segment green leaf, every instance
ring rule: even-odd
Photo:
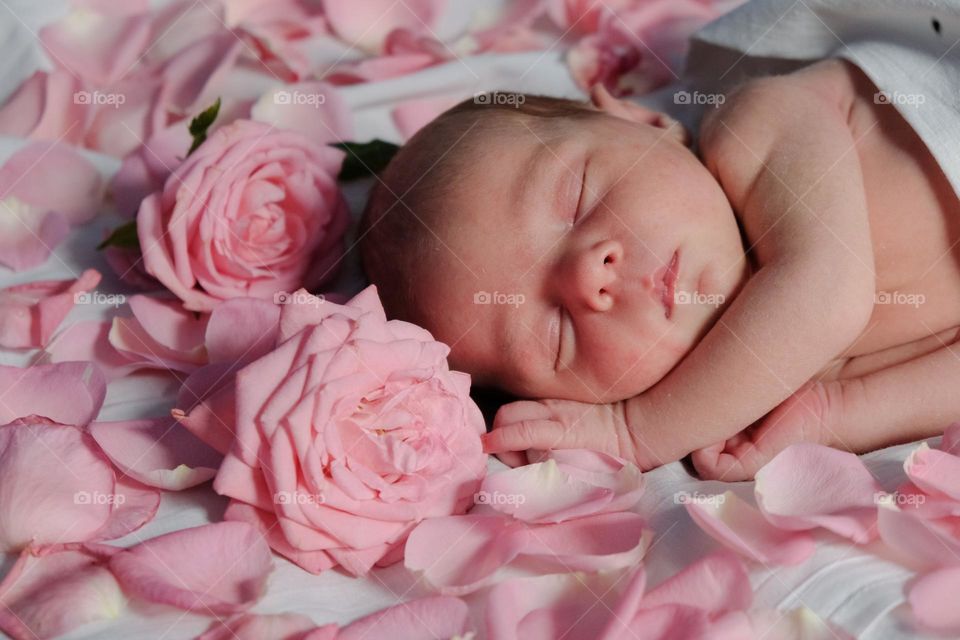
[[[107,238],[98,245],[96,249],[100,250],[112,246],[127,249],[140,249],[139,241],[137,233],[137,222],[133,220],[114,229]]]
[[[339,174],[339,180],[347,181],[365,177],[376,174],[383,170],[398,150],[399,146],[379,139],[375,139],[369,142],[363,143],[348,142],[334,143],[330,145],[347,152]]]
[[[193,138],[193,141],[188,151],[187,156],[193,153],[206,139],[208,130],[215,120],[218,114],[221,104],[221,99],[217,97],[217,100],[209,107],[192,119],[189,125],[189,131]]]

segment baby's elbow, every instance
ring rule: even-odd
[[[827,338],[830,342],[835,344],[838,352],[845,350],[862,335],[869,323],[873,313],[875,298],[875,278],[872,271],[868,273],[864,272],[852,277],[839,279],[831,292],[830,300],[825,301],[829,318],[826,326],[830,327]]]

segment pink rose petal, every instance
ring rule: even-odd
[[[97,367],[90,362],[66,362],[50,365],[35,365],[25,369],[0,365],[0,424],[6,424],[18,418],[33,415],[40,415],[54,422],[69,425],[85,426],[95,418],[103,402],[106,391],[105,379]]]
[[[157,132],[133,151],[124,157],[120,168],[111,180],[110,187],[119,213],[131,218],[135,216],[143,199],[151,193],[162,189],[164,182],[173,170],[186,155],[192,140],[189,130],[181,121]]]
[[[23,202],[13,196],[0,200],[0,230],[3,234],[0,238],[0,263],[15,271],[22,271],[42,264],[48,259],[52,252],[67,236],[70,230],[69,222],[63,214],[43,209]]]
[[[0,346],[8,348],[30,348],[47,346],[53,334],[72,309],[79,295],[94,289],[102,277],[96,270],[88,269],[76,280],[35,281],[0,290]]]
[[[776,638],[778,640],[854,640],[853,636],[842,629],[825,621],[809,608],[805,607],[798,607],[788,611],[764,609],[751,611],[746,614],[753,629],[753,633],[758,637]]]
[[[925,492],[947,497],[960,503],[960,457],[938,449],[930,449],[926,443],[921,443],[917,448],[913,450],[904,462],[904,470],[912,482]]]
[[[880,500],[877,524],[880,538],[887,546],[903,554],[907,560],[925,569],[932,569],[950,565],[960,564],[960,539],[951,535],[947,527],[936,521],[922,519],[915,514],[901,509],[895,504],[892,497],[888,496]]]
[[[941,450],[955,455],[960,455],[960,421],[952,424],[945,430],[940,447]]]
[[[218,620],[212,624],[210,628],[197,638],[197,640],[303,640],[309,631],[313,630],[316,626],[311,619],[303,615],[294,613],[268,614],[261,614],[243,613],[226,620]]]
[[[410,534],[406,543],[404,560],[406,568],[421,575],[426,582],[444,593],[468,593],[486,583],[497,570],[508,563],[520,554],[528,542],[529,534],[527,527],[520,523],[501,516],[487,516],[463,515],[428,519],[420,523]],[[445,541],[456,540],[456,549],[439,555],[437,551]]]
[[[223,522],[173,532],[146,541],[114,555],[110,561],[110,568],[126,592],[149,601],[167,604],[189,611],[212,615],[236,613],[252,605],[263,593],[272,564],[269,548],[257,531],[247,524],[238,522]]]
[[[606,454],[584,450],[551,451],[551,460],[521,467],[486,476],[478,493],[478,502],[498,511],[531,523],[558,522],[586,515],[630,509],[640,498],[643,490],[643,479],[640,470],[635,465]]]
[[[205,335],[205,342],[210,362],[250,362],[267,354],[275,345],[279,325],[280,307],[273,302],[250,298],[234,298],[218,305],[211,314]]]
[[[0,524],[0,550],[15,551],[32,544],[54,544],[88,540],[106,523],[111,513],[115,479],[113,470],[89,436],[76,427],[54,424],[33,415],[0,427]]]
[[[248,523],[253,526],[265,537],[271,549],[290,560],[308,572],[318,574],[325,570],[332,568],[336,563],[326,551],[306,551],[293,547],[284,536],[278,525],[276,516],[271,512],[259,509],[232,499],[224,514],[224,518],[228,520]]]
[[[334,0],[322,0],[323,9],[333,32],[351,46],[357,46],[369,52],[379,52],[388,33],[398,28],[408,28],[418,32],[429,29],[439,17],[442,9],[446,4],[445,0],[407,0],[403,3],[393,3],[388,0],[358,0],[348,5]]]
[[[636,628],[631,625],[627,629],[614,624],[617,619],[629,623],[642,596],[645,576],[641,566],[630,574],[620,571],[605,573],[583,574],[567,573],[508,579],[498,583],[489,590],[486,606],[486,636],[491,640],[520,640],[526,638],[601,638],[605,640],[618,640],[637,636]]]
[[[148,45],[151,36],[150,15],[113,16],[100,14],[86,9],[77,9],[62,19],[41,29],[39,36],[55,63],[65,67],[74,74],[98,86],[111,85],[132,69]]]
[[[397,604],[359,619],[342,628],[336,636],[337,640],[362,640],[366,638],[389,637],[394,640],[417,640],[423,638],[452,638],[466,636],[469,629],[467,604],[458,598],[446,596],[431,596]]]
[[[178,407],[173,410],[172,415],[181,424],[203,442],[222,454],[227,454],[236,439],[235,425],[236,417],[235,409],[236,399],[234,388],[234,371],[235,367],[233,363],[216,363],[199,369],[188,377],[181,388],[178,399]]]
[[[752,601],[753,595],[746,569],[741,561],[736,555],[726,552],[721,552],[709,555],[691,564],[647,593],[639,606],[643,609],[650,609],[664,605],[682,605],[701,609],[710,614],[722,613],[747,609]]]
[[[391,115],[395,124],[403,139],[408,140],[420,129],[438,116],[461,101],[461,96],[444,96],[440,97],[419,98],[403,101],[393,109]]]
[[[112,501],[113,507],[108,520],[93,536],[92,541],[114,540],[122,537],[139,529],[154,518],[159,508],[161,497],[160,492],[150,487],[145,486],[129,478],[121,476],[116,481]]]
[[[265,93],[254,105],[251,111],[251,118],[274,126],[299,132],[322,144],[353,139],[353,126],[351,113],[344,99],[335,87],[325,82],[302,82],[296,84],[286,85]]]
[[[861,544],[876,538],[876,499],[882,488],[856,455],[816,444],[803,443],[790,446],[763,467],[756,475],[755,494],[759,508],[772,524],[782,529],[803,530],[821,527]]]
[[[641,558],[649,543],[649,537],[644,530],[642,517],[631,513],[610,513],[581,518],[556,524],[530,526],[503,516],[489,515],[467,515],[428,519],[418,525],[409,535],[405,549],[405,566],[412,571],[420,572],[425,580],[445,594],[461,595],[475,591],[491,581],[497,571],[521,555],[536,557],[539,563],[562,570],[607,571],[633,565]],[[437,555],[436,550],[443,540],[458,540],[456,553]]]
[[[112,322],[88,321],[79,321],[68,325],[56,335],[44,351],[45,362],[58,363],[72,361],[89,361],[95,363],[103,373],[108,381],[120,378],[142,367],[117,351],[110,343],[108,337]]]
[[[244,51],[244,44],[235,34],[225,30],[203,37],[173,55],[165,64],[162,72],[165,81],[161,100],[166,104],[169,111],[179,116],[192,117],[212,104],[222,91],[226,76],[234,67],[240,54]]]
[[[908,599],[914,615],[923,627],[943,633],[960,634],[960,608],[957,607],[956,594],[960,592],[960,565],[930,572],[916,579],[908,588]]]
[[[0,584],[0,629],[16,640],[43,640],[60,636],[87,623],[115,619],[126,609],[126,600],[116,580],[98,555],[81,549],[46,552],[39,554],[34,549],[25,549]]]
[[[179,491],[207,481],[214,476],[222,457],[200,441],[181,425],[170,418],[112,422],[94,422],[89,427],[90,433],[115,465],[127,475],[146,485],[172,491]]]
[[[728,548],[750,559],[765,564],[781,564],[788,565],[802,563],[814,553],[815,546],[812,536],[806,532],[781,530],[770,524],[757,509],[732,492],[728,491],[711,501],[688,501],[685,506],[692,519],[710,536]]]
[[[91,114],[89,105],[78,100],[76,94],[83,89],[79,79],[66,70],[56,69],[50,72],[37,71],[23,83],[0,110],[0,134],[39,140],[59,141],[71,144],[79,144],[83,140]]]
[[[81,224],[91,219],[101,208],[104,188],[103,180],[97,168],[88,160],[66,145],[58,143],[36,142],[25,146],[12,155],[0,168],[0,199],[11,196],[46,211],[55,211],[64,215],[71,224]]]
[[[135,295],[130,298],[128,304],[134,315],[130,318],[115,317],[109,336],[111,346],[131,360],[148,366],[190,373],[207,362],[207,356],[204,344],[204,336],[208,319],[185,310],[179,301],[159,299],[144,295]]]

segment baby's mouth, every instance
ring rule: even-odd
[[[679,270],[679,250],[676,250],[673,254],[671,259],[662,276],[661,299],[665,309],[665,316],[668,320],[671,316],[675,302],[675,291]]]

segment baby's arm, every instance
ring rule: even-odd
[[[757,81],[745,87],[705,123],[701,143],[706,163],[720,181],[741,218],[761,266],[713,328],[678,366],[647,392],[605,411],[608,423],[616,425],[619,451],[647,468],[678,459],[690,451],[727,439],[756,421],[796,391],[860,334],[872,311],[874,291],[873,262],[865,195],[855,141],[846,123],[849,99],[788,76]],[[500,421],[498,434],[487,438],[488,451],[565,447],[572,425],[562,418],[551,436],[549,429]],[[587,421],[580,429],[597,428]]]
[[[935,351],[858,377],[808,385],[773,411],[755,426],[725,442],[693,452],[693,463],[702,478],[732,481],[752,478],[758,470],[784,448],[796,442],[816,442],[859,453],[895,444],[934,436],[942,433],[947,425],[960,419],[960,395],[956,391],[960,382],[960,346],[954,336]]]

